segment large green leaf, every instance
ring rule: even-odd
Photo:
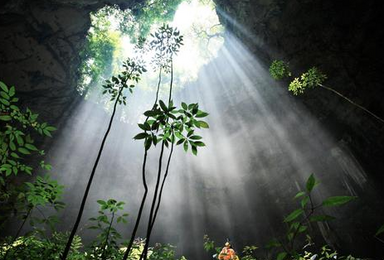
[[[148,135],[147,133],[143,132],[144,133],[140,133],[136,135],[133,139],[138,140],[146,138]]]
[[[200,127],[205,128],[209,128],[208,122],[207,124],[205,121],[198,121]]]
[[[21,147],[17,149],[19,150],[18,151],[23,154],[27,154],[26,155],[30,154],[30,151],[22,147]]]
[[[4,91],[8,93],[9,92],[8,88],[4,83],[0,81],[0,88],[4,90]]]
[[[337,206],[345,204],[351,201],[352,200],[356,199],[358,197],[352,196],[332,196],[334,197],[330,197],[323,201],[322,204],[324,206]]]
[[[304,213],[304,210],[302,209],[296,209],[296,210],[289,214],[284,220],[284,222],[289,222],[295,219],[300,216],[300,215]]]
[[[306,188],[308,192],[311,192],[315,186],[316,184],[316,179],[315,179],[313,174],[311,174],[306,183]]]
[[[294,198],[295,199],[296,199],[305,195],[306,193],[304,191],[300,191],[302,192],[297,193]]]
[[[0,118],[0,120],[5,121],[10,121],[12,119],[11,116],[7,115],[1,115]]]

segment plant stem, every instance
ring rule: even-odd
[[[33,209],[33,207],[30,207],[23,221],[16,234],[14,238],[12,243],[12,245],[14,241],[15,243],[15,241],[19,236],[25,224]]]
[[[161,190],[159,196],[159,200],[157,204],[156,210],[154,213],[154,208],[156,203],[159,186],[161,177],[162,164],[162,160],[164,149],[164,144],[165,146],[164,140],[162,143],[160,155],[159,160],[159,164],[158,173],[155,190],[154,197],[152,203],[149,220],[148,224],[146,241],[143,252],[142,253],[140,257],[140,260],[145,259],[143,260],[147,260],[149,243],[150,242],[150,238],[159,207],[160,205],[162,192],[166,178],[168,174],[169,167],[171,158],[173,151],[173,142],[170,154],[170,155],[168,159],[166,172],[162,183]],[[169,91],[168,108],[170,105],[172,96],[173,82],[173,59],[171,55],[171,72],[170,87]]]
[[[101,157],[102,152],[104,148],[105,143],[109,133],[110,132],[113,121],[115,115],[118,102],[123,90],[123,87],[121,87],[115,101],[112,114],[109,123],[107,130],[104,135],[98,154],[95,162],[90,176],[83,196],[81,204],[76,221],[73,227],[65,248],[63,253],[61,257],[61,260],[65,260],[67,258],[70,248],[78,227],[80,223],[85,206],[85,205],[90,189],[98,164]]]
[[[360,109],[364,111],[375,118],[382,123],[384,123],[384,119],[383,119],[370,111],[364,107],[356,103],[350,99],[339,92],[335,90],[332,88],[325,86],[321,84],[319,84],[317,85],[336,94],[344,99],[353,105]]]
[[[154,213],[155,206],[159,189],[162,167],[162,161],[164,150],[165,143],[163,140],[161,147],[160,155],[159,158],[159,162],[158,171],[155,189],[154,196],[152,202],[149,219],[148,223],[146,241],[143,252],[142,253],[140,257],[140,260],[144,259],[145,260],[147,259],[147,253],[149,245],[151,233],[152,231],[152,221]]]
[[[108,244],[108,241],[110,232],[113,222],[115,216],[115,212],[112,212],[112,217],[110,222],[109,225],[106,238],[105,241],[105,243],[103,247],[103,251],[101,256],[103,260],[107,259],[106,258],[105,252]]]
[[[127,260],[130,252],[132,248],[134,240],[135,239],[139,224],[140,224],[141,217],[144,207],[148,191],[148,187],[146,181],[146,164],[148,151],[149,150],[145,149],[143,162],[142,169],[142,180],[145,191],[144,192],[140,206],[137,218],[136,219],[135,225],[131,235],[131,240],[130,238],[129,243],[123,257],[123,260]],[[158,101],[159,91],[162,79],[162,69],[160,65],[158,80],[156,95],[155,101],[153,105],[152,109],[154,109]],[[149,117],[147,117],[145,121],[146,122],[147,121]]]
[[[166,170],[164,175],[160,190],[159,195],[155,212],[154,216],[152,220],[151,227],[151,231],[153,227],[157,217],[158,211],[159,210],[162,196],[163,190],[167,176],[168,176],[170,163],[173,152],[174,147],[174,143],[172,143],[170,153],[167,162]]]
[[[292,238],[291,247],[294,252],[294,245],[295,239],[298,233],[300,228],[303,224],[303,223],[309,219],[312,214],[313,214],[316,207],[314,206],[313,201],[311,197],[311,194],[308,194],[309,199],[311,204],[311,208],[309,213],[307,214],[305,214],[305,218],[301,221],[299,223],[298,227],[296,229]]]
[[[146,181],[146,172],[145,174],[146,169],[147,153],[147,149],[145,149],[144,158],[142,169],[142,177],[143,183],[145,190],[141,203],[135,225],[131,235],[131,238],[128,245],[126,250],[124,254],[123,260],[127,260],[130,252],[132,248],[133,244],[137,231],[140,221],[144,206],[148,191],[148,189]]]
[[[170,87],[169,94],[168,107],[170,104],[172,96],[173,80],[174,73],[173,72],[173,59],[171,55],[171,72]]]

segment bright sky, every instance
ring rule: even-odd
[[[222,32],[222,27],[220,24],[212,2],[207,5],[202,3],[198,0],[192,0],[188,2],[182,2],[179,6],[175,14],[174,20],[170,24],[170,25],[179,29],[184,38],[184,43],[174,61],[175,67],[175,74],[179,75],[181,84],[196,80],[199,69],[217,55],[217,53],[223,43],[223,39],[221,36],[213,37],[208,41],[207,34],[210,35]],[[124,56],[128,56],[132,55],[133,45],[129,43],[129,38],[125,37],[123,39],[123,50]],[[148,56],[148,61],[151,59]]]

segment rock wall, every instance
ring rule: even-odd
[[[384,119],[384,103],[381,99],[384,95],[384,64],[383,55],[384,33],[382,29],[384,6],[380,0],[374,0],[364,1],[360,0],[346,1],[320,0],[260,0],[256,1],[246,0],[239,1],[221,0],[215,0],[218,6],[218,14],[228,30],[244,41],[257,57],[263,61],[267,68],[273,59],[282,59],[289,62],[294,75],[298,76],[312,66],[318,66],[328,77],[326,85],[335,89],[357,103],[365,107]],[[298,97],[333,135],[335,139],[347,144],[365,167],[378,181],[378,188],[384,185],[384,124],[380,122],[368,114],[328,91],[323,89],[314,89]],[[282,87],[287,87],[289,82],[283,82]]]
[[[127,8],[140,1],[134,1],[112,0],[106,1],[84,0],[80,1],[70,0],[41,1],[19,0],[10,0],[0,2],[0,79],[8,85],[15,85],[23,106],[29,107],[40,114],[41,118],[59,127],[66,121],[61,118],[67,118],[76,105],[80,98],[76,90],[77,81],[79,76],[77,71],[80,63],[79,54],[85,42],[87,32],[90,26],[90,13],[107,4],[118,4],[122,8]]]

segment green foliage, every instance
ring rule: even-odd
[[[2,205],[0,212],[0,225],[4,225],[9,217],[26,213],[33,205],[27,201],[26,193],[29,195],[28,199],[32,199],[29,186],[23,185],[13,185],[12,182],[16,176],[22,173],[32,175],[34,170],[32,166],[24,162],[30,159],[34,156],[40,156],[44,155],[44,151],[35,146],[33,137],[37,135],[52,137],[51,133],[57,129],[47,123],[38,121],[38,114],[33,113],[30,109],[26,108],[25,110],[20,109],[17,104],[18,100],[14,86],[9,87],[4,83],[0,81],[0,120],[3,126],[0,130],[0,201]],[[50,170],[52,166],[41,160],[40,165],[43,170]],[[48,219],[52,223],[55,219],[52,217]],[[31,183],[26,185],[32,185]]]
[[[87,40],[84,48],[80,54],[81,63],[79,71],[81,75],[78,90],[81,94],[85,94],[91,86],[99,84],[102,79],[110,77],[112,73],[112,65],[116,51],[118,50],[120,43],[120,34],[112,29],[111,19],[107,15],[112,11],[111,7],[106,7],[97,12],[91,14],[91,28],[88,33]]]
[[[0,130],[0,159],[1,163],[0,170],[0,186],[6,186],[6,179],[13,174],[15,176],[21,172],[31,175],[33,170],[32,167],[23,163],[24,159],[27,157],[35,154],[44,155],[44,151],[39,149],[34,145],[34,141],[31,136],[31,132],[35,132],[41,135],[52,137],[51,132],[56,130],[56,128],[47,124],[46,122],[41,123],[37,121],[38,115],[27,108],[24,113],[17,105],[18,98],[15,95],[15,87],[13,86],[9,88],[2,82],[0,80],[0,95],[0,122],[5,123],[5,127]]]
[[[259,248],[256,246],[252,245],[250,246],[246,246],[244,247],[242,252],[243,254],[241,259],[244,260],[255,260],[257,259],[255,255],[256,251]]]
[[[168,244],[162,245],[164,244],[158,243],[157,242],[154,248],[153,248],[149,258],[151,260],[165,260],[163,259],[172,260],[176,260],[175,255],[175,246]]]
[[[342,98],[357,108],[364,111],[377,120],[384,124],[384,119],[377,115],[372,112],[366,108],[350,99],[346,96],[334,89],[330,87],[323,85],[324,82],[328,77],[317,68],[312,66],[308,71],[304,73],[299,77],[295,77],[289,84],[288,89],[290,91],[295,95],[303,94],[307,89],[318,87],[325,89]],[[279,79],[291,76],[290,72],[286,73],[285,71],[289,71],[287,64],[282,61],[274,61],[270,67],[270,72],[271,76],[275,79]]]
[[[155,33],[151,34],[152,39],[149,43],[149,48],[155,51],[155,55],[152,59],[152,62],[155,68],[162,68],[165,72],[170,72],[171,67],[172,63],[172,57],[178,53],[180,48],[183,43],[183,37],[177,29],[169,26],[170,25],[162,25]]]
[[[68,233],[60,233],[54,232],[50,238],[40,238],[34,235],[28,236],[23,236],[14,241],[12,238],[9,238],[4,242],[0,245],[0,257],[4,258],[5,254],[7,254],[5,260],[23,260],[27,259],[30,260],[53,259],[59,259],[59,255],[64,247],[68,237]],[[79,251],[82,246],[81,238],[78,236],[76,236],[73,241],[71,253],[68,259],[71,260],[85,260],[84,254]]]
[[[208,252],[211,251],[215,251],[217,254],[220,253],[221,249],[220,247],[216,247],[215,244],[215,242],[209,238],[209,237],[206,233],[203,238],[203,244],[204,250]]]
[[[300,255],[298,255],[296,259],[299,260],[314,260],[312,259],[325,260],[337,259],[344,260],[361,260],[350,255],[348,256],[340,256],[336,250],[332,249],[327,245],[326,245],[321,248],[321,249],[319,253],[315,253],[307,251],[304,251],[304,253]]]
[[[198,147],[202,147],[206,145],[201,141],[202,137],[195,134],[196,128],[209,128],[209,125],[205,121],[199,120],[204,117],[205,117],[209,114],[200,110],[197,103],[192,103],[188,105],[186,103],[182,103],[181,108],[177,109],[173,105],[173,101],[168,108],[164,102],[160,100],[158,105],[156,104],[152,110],[148,110],[143,114],[150,119],[138,126],[145,131],[136,135],[133,139],[144,139],[145,149],[149,149],[153,143],[154,146],[160,141],[164,142],[167,147],[170,143],[178,145],[183,144],[183,147],[186,153],[189,147],[194,155],[197,155]]]
[[[88,33],[86,44],[80,56],[82,62],[79,71],[81,75],[78,90],[81,94],[87,93],[91,87],[100,84],[102,80],[111,76],[113,72],[113,65],[119,58],[119,52],[122,41],[122,34],[127,34],[132,42],[147,36],[154,24],[160,24],[171,20],[178,6],[183,0],[173,0],[169,1],[157,0],[147,0],[141,4],[137,4],[132,10],[126,10],[122,11],[118,6],[107,6],[91,14],[91,28]]]
[[[125,203],[121,201],[119,202],[113,199],[110,199],[106,201],[102,200],[98,200],[97,203],[100,205],[99,216],[90,218],[89,220],[94,223],[89,229],[97,230],[99,233],[96,238],[92,243],[91,248],[92,252],[89,256],[89,259],[106,259],[107,255],[109,259],[115,259],[121,258],[122,254],[121,250],[120,250],[118,241],[122,238],[121,234],[117,231],[113,225],[118,223],[122,223],[127,224],[127,219],[128,213],[124,213],[120,214],[119,212],[124,210],[124,205]]]
[[[124,89],[128,89],[132,93],[135,86],[134,84],[129,84],[130,80],[136,83],[140,81],[141,74],[147,71],[145,67],[141,61],[131,59],[127,59],[123,64],[124,71],[116,76],[112,76],[111,80],[106,80],[106,82],[103,86],[104,90],[103,89],[103,94],[107,93],[111,96],[109,101],[113,101],[117,100],[118,103],[126,105],[126,98],[128,97],[123,94]]]
[[[285,62],[281,60],[274,60],[271,65],[269,69],[269,71],[273,79],[278,80],[280,80],[291,76],[291,74],[288,63]]]
[[[306,72],[302,74],[300,78],[295,78],[289,85],[288,90],[292,92],[295,95],[303,94],[306,89],[311,88],[322,85],[323,83],[327,78],[327,76],[320,71],[315,67],[313,67]]]
[[[141,37],[146,37],[149,33],[153,25],[165,23],[171,21],[173,18],[178,6],[184,0],[166,0],[168,1],[160,0],[146,0],[143,4],[135,6],[132,10],[132,16],[130,24],[126,22],[127,17],[124,22],[120,23],[120,29],[124,32],[131,36],[132,41]]]
[[[334,217],[327,215],[316,214],[319,208],[324,207],[343,205],[357,198],[353,196],[338,196],[330,197],[324,200],[319,205],[315,205],[312,196],[313,189],[319,184],[312,173],[307,180],[305,191],[298,192],[294,197],[294,199],[300,199],[300,206],[283,219],[288,225],[286,232],[284,236],[278,239],[273,239],[267,246],[268,249],[275,248],[281,248],[283,251],[277,254],[277,259],[281,260],[286,258],[287,256],[294,257],[298,257],[298,254],[296,250],[295,243],[296,238],[300,235],[310,236],[306,233],[308,229],[308,223],[329,221],[334,219]]]
[[[33,183],[25,182],[26,188],[24,193],[19,193],[18,199],[24,198],[24,202],[23,202],[21,207],[21,211],[26,211],[22,215],[22,219],[26,220],[30,216],[29,224],[33,227],[35,231],[43,235],[45,230],[37,226],[37,224],[43,224],[49,226],[51,230],[54,230],[54,226],[58,223],[57,215],[51,215],[47,216],[40,207],[52,207],[55,211],[59,211],[65,207],[65,204],[61,201],[61,197],[63,193],[64,186],[59,185],[57,181],[53,180],[47,175],[43,177],[38,176]],[[32,210],[36,209],[38,213],[38,216],[32,214]]]

